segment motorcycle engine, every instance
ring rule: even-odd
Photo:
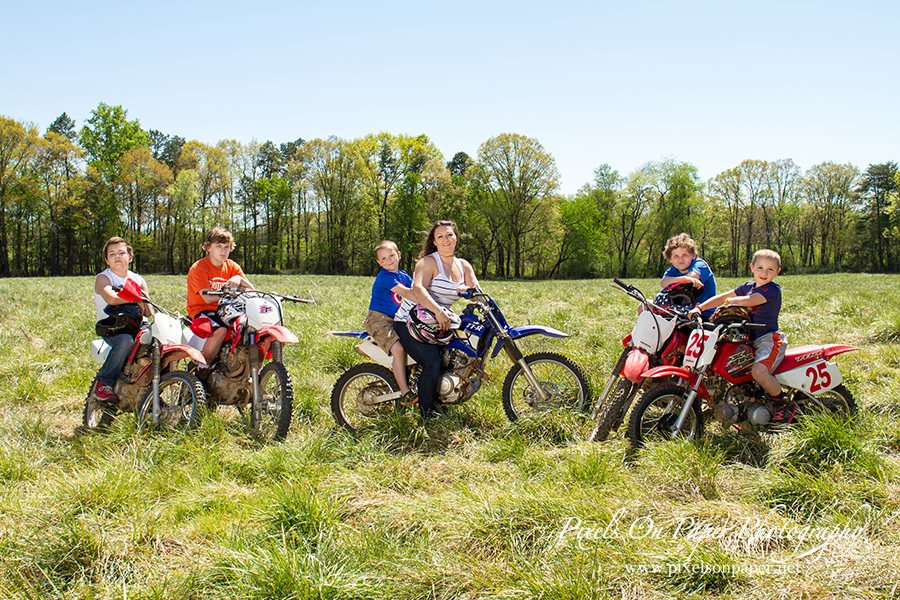
[[[715,405],[714,412],[714,418],[724,426],[729,426],[745,420],[745,414],[744,410],[747,403],[754,401],[751,386],[745,385],[737,385],[730,388],[723,399]]]
[[[235,405],[241,407],[247,405],[250,399],[250,384],[249,379],[245,377],[231,378],[215,369],[209,376],[205,386],[209,399],[219,405]]]
[[[221,370],[230,377],[237,377],[244,374],[244,371],[249,363],[249,352],[248,348],[243,346],[236,348],[234,354],[230,350],[229,344],[226,342],[219,354],[218,359]]]
[[[714,416],[721,424],[727,426],[740,422],[748,422],[755,426],[764,425],[772,419],[773,414],[770,407],[759,402],[759,388],[752,384],[736,385],[729,389],[724,399],[715,405]]]
[[[468,356],[460,350],[444,348],[441,353],[442,374],[438,386],[438,396],[441,403],[446,404],[452,404],[460,402],[464,399],[469,388],[469,377],[472,369],[477,363],[477,358]]]

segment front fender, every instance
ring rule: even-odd
[[[675,377],[688,380],[692,377],[692,372],[682,367],[673,365],[662,365],[649,369],[640,375],[644,378],[652,378]]]
[[[202,352],[188,345],[178,345],[164,345],[162,348],[162,362],[166,364],[170,362],[184,358],[181,353],[192,359],[200,364],[206,364],[206,360]]]
[[[541,334],[549,337],[560,338],[565,338],[569,335],[565,333],[550,327],[537,325],[531,325],[527,326],[510,328],[508,331],[512,339],[516,339],[536,334]]]
[[[568,337],[568,334],[547,326],[533,325],[511,328],[507,330],[510,336],[511,341],[528,336],[538,334],[556,338],[563,338]],[[504,338],[498,337],[497,342],[491,355],[492,358],[496,357],[497,355],[504,346]],[[515,349],[515,345],[512,346],[514,354],[521,354]],[[512,362],[516,362],[515,358]]]
[[[259,333],[260,336],[270,336],[276,340],[283,343],[298,343],[299,340],[295,334],[285,327],[280,325],[273,325],[262,329]]]

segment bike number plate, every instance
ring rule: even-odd
[[[824,361],[819,361],[801,366],[786,372],[777,374],[776,379],[786,387],[801,390],[811,395],[821,394],[833,388],[842,383],[842,375],[837,364]]]
[[[684,367],[690,369],[695,368],[698,364],[702,366],[708,364],[712,359],[715,353],[715,345],[717,337],[714,332],[702,330],[694,330],[689,337],[685,352],[683,363]]]

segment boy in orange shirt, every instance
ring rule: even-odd
[[[228,285],[250,290],[255,289],[237,263],[228,258],[235,245],[233,235],[226,228],[216,227],[207,234],[203,249],[208,253],[206,257],[195,262],[190,269],[187,278],[187,313],[193,320],[192,329],[198,325],[198,321],[206,319],[213,333],[206,339],[202,351],[207,363],[211,365],[216,358],[228,331],[228,325],[217,313],[219,297],[201,294],[204,289],[217,291]]]

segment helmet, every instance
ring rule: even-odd
[[[452,329],[458,328],[461,322],[458,316],[449,310],[445,311],[451,319],[450,329],[442,330],[433,312],[418,304],[410,310],[407,321],[407,325],[410,335],[416,340],[422,343],[438,345],[447,345],[453,338]]]
[[[715,325],[723,324],[744,322],[750,320],[750,309],[744,306],[734,305],[724,305],[717,308],[713,314],[711,320]]]
[[[680,282],[671,284],[659,292],[654,298],[653,303],[658,306],[667,308],[682,312],[689,310],[696,304],[696,299],[700,292],[700,288],[695,288],[690,282]]]
[[[95,328],[96,334],[101,337],[108,337],[118,335],[122,333],[128,333],[134,336],[140,328],[143,318],[143,313],[141,309],[137,304],[131,303],[117,305],[109,305],[103,310],[109,316],[97,322]]]
[[[245,299],[241,296],[224,296],[219,299],[216,311],[218,315],[226,325],[230,325],[233,321],[245,313]]]

